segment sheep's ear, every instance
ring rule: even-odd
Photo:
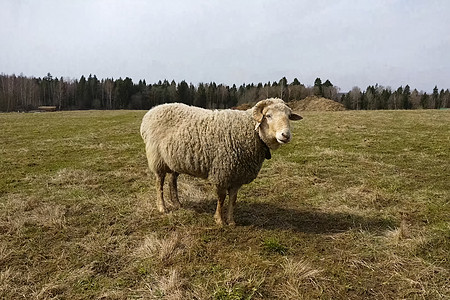
[[[272,101],[268,100],[261,100],[263,101],[259,101],[253,108],[253,118],[259,123],[261,123],[263,118],[263,110],[264,108],[272,103]]]
[[[290,117],[289,115],[289,120],[295,121],[304,119],[301,117],[301,116],[294,113],[291,113]]]

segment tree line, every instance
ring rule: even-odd
[[[256,84],[242,84],[239,88],[235,85],[229,86],[213,82],[194,85],[183,80],[179,82],[165,80],[152,84],[147,84],[144,79],[135,84],[130,77],[115,79],[98,79],[95,75],[83,76],[79,79],[55,78],[49,72],[46,77],[40,78],[0,74],[0,111],[25,111],[34,110],[40,106],[55,106],[59,110],[90,109],[148,109],[161,103],[179,102],[205,108],[230,108],[241,104],[254,102],[271,97],[278,97],[287,101],[301,99],[314,94],[320,94],[332,99],[338,100],[338,88],[333,86],[328,79],[323,85],[318,77],[315,87],[307,87],[296,78],[292,83],[288,83],[285,77],[278,81]]]
[[[144,79],[136,83],[130,77],[115,79],[109,78],[99,80],[95,75],[83,76],[79,79],[56,78],[49,73],[41,78],[0,74],[0,111],[27,111],[34,110],[41,106],[54,106],[59,110],[92,109],[148,109],[159,104],[171,102],[179,102],[206,108],[228,108],[247,103],[253,103],[269,97],[279,97],[286,101],[300,100],[312,95],[324,97],[342,103],[349,109],[395,109],[436,108],[449,107],[449,89],[439,91],[436,86],[431,95],[415,90],[411,92],[409,86],[401,87],[394,91],[377,85],[368,87],[364,92],[357,87],[344,94],[339,94],[339,88],[335,86],[328,80],[324,82],[318,77],[312,86],[307,86],[295,78],[290,84],[284,76],[281,80],[266,83],[234,85],[230,86],[213,82],[194,85],[183,80],[179,82],[164,80],[148,85]]]
[[[377,85],[369,86],[365,91],[361,91],[359,87],[353,87],[353,89],[347,93],[342,95],[340,101],[347,109],[362,110],[394,109],[433,109],[450,108],[450,93],[449,89],[444,90],[444,89],[439,90],[437,86],[434,87],[432,93],[420,92],[416,89],[412,90],[409,85],[399,87],[393,91],[389,87],[385,87]]]

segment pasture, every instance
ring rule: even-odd
[[[450,111],[419,110],[415,111],[376,111],[300,112],[305,119],[293,124],[293,142],[272,153],[272,159],[265,162],[257,179],[240,190],[235,215],[236,227],[219,227],[214,223],[215,195],[213,188],[205,181],[180,175],[179,190],[183,209],[162,216],[156,209],[153,176],[149,174],[139,127],[144,111],[88,111],[0,114],[0,298],[5,299],[387,299],[449,299],[450,290]]]

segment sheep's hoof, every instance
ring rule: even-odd
[[[159,212],[164,214],[168,212],[167,208],[166,207],[162,207],[158,206],[158,210]]]
[[[216,224],[218,224],[220,226],[224,226],[225,224],[225,223],[222,217],[220,216],[214,215],[214,217]]]
[[[236,224],[234,220],[233,221],[229,221],[228,224],[229,226],[234,227],[236,226]]]
[[[181,207],[181,203],[178,201],[174,201],[171,203],[173,208],[176,209],[180,209]]]

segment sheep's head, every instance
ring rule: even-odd
[[[275,150],[283,144],[290,142],[291,138],[290,121],[302,120],[302,117],[292,112],[292,110],[287,106],[283,100],[274,98],[263,100],[258,102],[252,109],[253,118],[257,122],[256,127],[260,137],[269,148]]]

